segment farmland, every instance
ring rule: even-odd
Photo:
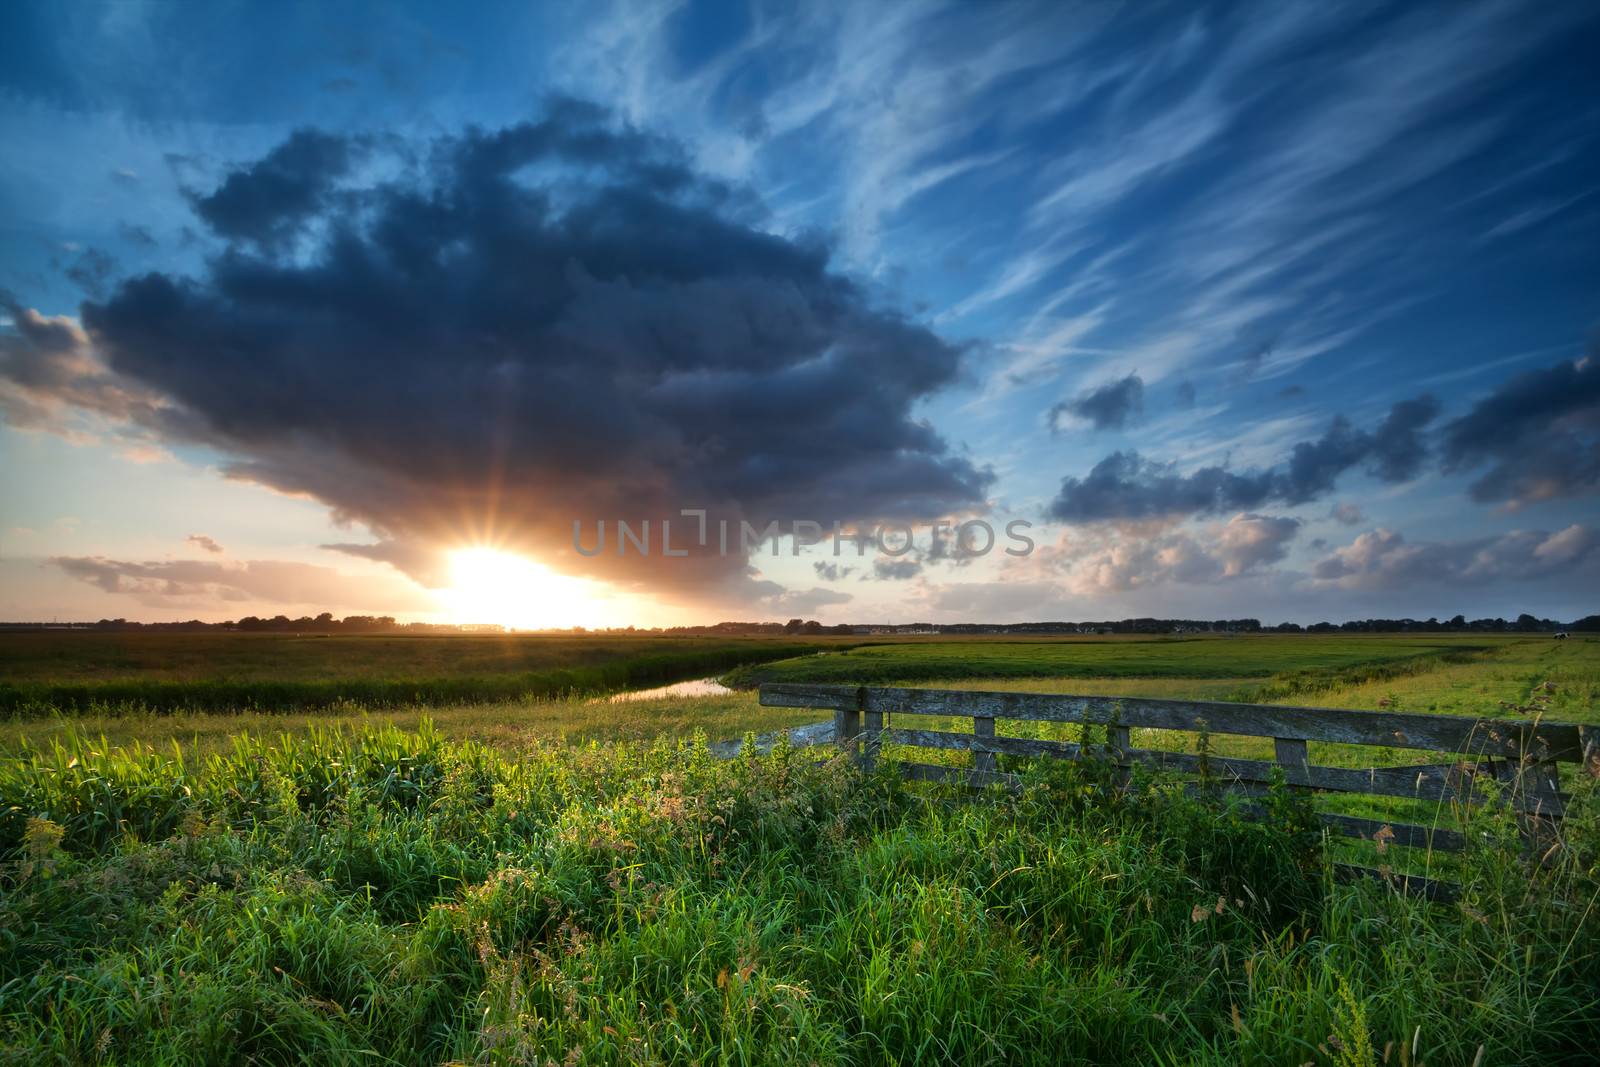
[[[1600,983],[1600,824],[1592,784],[1576,779],[1565,849],[1528,868],[1513,821],[1494,809],[1473,813],[1458,903],[1438,904],[1330,876],[1330,851],[1291,794],[1264,824],[1151,779],[1130,794],[1108,791],[1091,765],[1034,766],[1022,792],[972,804],[948,788],[906,783],[812,749],[717,761],[695,742],[808,721],[814,712],[759,707],[753,692],[613,704],[568,692],[507,697],[489,689],[475,699],[342,703],[16,706],[0,735],[0,1057],[29,1062],[1054,1063],[1058,1062],[1400,1064],[1584,1063],[1600,1033],[1592,992]],[[814,680],[1243,700],[1510,717],[1538,685],[1553,718],[1594,723],[1600,644],[1584,639],[1360,636],[1172,640],[956,641],[766,646],[756,669],[709,668]],[[382,637],[259,645],[229,634],[197,653],[180,637],[73,647],[5,646],[6,681],[35,687],[162,684],[172,693],[281,679],[336,687],[342,678],[519,676],[713,648],[605,638],[421,645],[409,659]]]
[[[0,713],[101,710],[194,711],[281,710],[358,703],[368,707],[517,700],[654,685],[823,648],[826,640],[514,635],[459,636],[130,633],[45,632],[7,634],[0,638]]]

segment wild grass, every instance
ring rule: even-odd
[[[1459,905],[1431,905],[1380,885],[1335,882],[1297,799],[1279,791],[1271,823],[1253,822],[1150,777],[1121,793],[1094,763],[1036,766],[1020,794],[967,799],[787,748],[725,762],[682,742],[534,746],[514,756],[424,727],[321,728],[283,740],[239,739],[231,749],[197,761],[72,737],[0,763],[0,1056],[21,1062],[240,1063],[248,1062],[863,1063],[1439,1064],[1587,1062],[1600,1032],[1592,996],[1600,984],[1594,796],[1581,794],[1577,835],[1538,866],[1524,861],[1513,825],[1484,813]]]
[[[760,708],[753,692],[715,696],[675,697],[630,701],[625,707],[610,703],[603,697],[562,697],[529,701],[375,707],[351,703],[314,711],[122,713],[104,715],[76,714],[0,722],[0,755],[17,753],[26,743],[42,749],[73,735],[93,738],[104,747],[146,747],[169,753],[175,744],[191,757],[229,751],[239,735],[300,738],[332,723],[349,728],[392,726],[415,731],[426,720],[445,738],[479,742],[512,755],[548,742],[585,743],[591,741],[648,740],[660,737],[690,737],[700,730],[711,741],[738,739],[748,732],[766,732],[816,721],[819,713],[808,709]]]

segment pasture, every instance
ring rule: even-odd
[[[1402,849],[1324,839],[1303,796],[1275,790],[1265,824],[1156,775],[1118,792],[1092,763],[1013,763],[1025,787],[975,803],[954,787],[900,781],[892,754],[871,774],[822,748],[716,761],[698,742],[815,720],[815,709],[760,708],[751,690],[724,695],[609,704],[592,693],[304,706],[109,703],[14,707],[0,737],[0,1058],[25,1062],[1052,1063],[1462,1064],[1585,1062],[1600,1035],[1600,818],[1592,781],[1576,776],[1561,848],[1530,865],[1513,817],[1489,806],[1467,813],[1467,850],[1451,861],[1461,898],[1447,905],[1333,877],[1331,861],[1365,848],[1364,861],[1407,865]],[[1595,723],[1600,641],[1359,635],[1168,640],[938,640],[764,649],[762,667],[791,679],[1237,700],[1523,718],[1536,695],[1550,718]],[[161,676],[5,648],[33,687],[159,682],[217,694],[271,646],[221,645],[191,656],[177,634],[160,647],[122,646]],[[449,637],[416,661],[446,677],[454,648],[481,678],[491,656],[521,676],[539,670],[531,652]],[[352,678],[409,670],[391,641],[347,637]],[[284,642],[286,677],[337,686],[338,657]],[[593,637],[561,650],[599,665],[662,653],[650,637],[608,651]],[[1080,739],[1071,724],[1005,722],[1000,733]]]
[[[518,700],[641,687],[724,671],[739,665],[808,652],[828,645],[829,638],[707,638],[660,636],[488,635],[173,633],[41,631],[0,634],[0,714],[26,715],[59,711],[139,712],[315,709],[358,703],[367,707]]]

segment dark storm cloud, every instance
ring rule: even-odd
[[[1443,457],[1447,471],[1473,471],[1487,468],[1471,485],[1470,493],[1478,502],[1518,505],[1539,500],[1592,493],[1600,486],[1600,370],[1594,356],[1524,373],[1503,384],[1464,415],[1443,426]]]
[[[1071,400],[1058,403],[1049,411],[1049,422],[1052,430],[1060,430],[1063,420],[1073,419],[1088,423],[1096,430],[1121,429],[1143,410],[1144,385],[1137,373],[1084,392]]]
[[[195,210],[214,232],[224,238],[254,242],[263,247],[276,246],[291,237],[299,227],[324,209],[337,181],[346,173],[357,153],[351,139],[310,130],[300,130],[258,162],[234,172],[212,194],[192,197]]]
[[[1277,477],[1272,471],[1235,473],[1218,466],[1204,467],[1188,475],[1177,474],[1172,465],[1145,459],[1136,452],[1117,451],[1101,459],[1084,478],[1067,477],[1049,509],[1050,518],[1071,522],[1210,514],[1230,510],[1250,510],[1272,498]]]
[[[1439,403],[1429,395],[1395,403],[1389,414],[1372,434],[1372,453],[1373,473],[1381,480],[1392,483],[1410,480],[1419,474],[1428,457],[1428,448],[1422,437],[1423,430],[1439,415]]]
[[[1286,463],[1271,469],[1236,472],[1219,465],[1201,468],[1189,474],[1178,474],[1173,465],[1145,459],[1136,452],[1115,452],[1102,459],[1085,477],[1066,477],[1049,509],[1050,518],[1070,522],[1181,517],[1254,510],[1269,502],[1298,506],[1331,492],[1341,474],[1362,465],[1379,480],[1398,482],[1415,477],[1428,453],[1421,433],[1439,410],[1431,397],[1398,402],[1379,426],[1371,432],[1355,429],[1343,415],[1335,418],[1321,438],[1295,444]]]
[[[299,133],[259,162],[239,170],[196,206],[223,246],[198,278],[147,273],[82,309],[90,344],[106,361],[102,377],[152,391],[165,405],[152,420],[165,436],[209,444],[233,456],[227,473],[329,503],[337,518],[370,526],[382,544],[333,546],[434,578],[439,548],[486,540],[573,569],[572,524],[672,518],[675,545],[684,538],[678,508],[704,508],[731,521],[917,519],[981,505],[992,475],[954,454],[912,407],[956,378],[961,352],[924,327],[872,303],[858,285],[831,269],[822,243],[770,233],[747,194],[695,175],[677,146],[618,124],[593,106],[561,100],[538,122],[366,149],[328,134]],[[618,556],[609,548],[583,568],[649,585],[749,579],[746,559],[693,552],[687,561]],[[393,176],[357,186],[348,169],[358,149],[371,153],[362,169]],[[387,167],[379,153],[394,150],[408,163]]]

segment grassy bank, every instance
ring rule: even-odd
[[[317,733],[281,743],[246,742],[201,764],[80,744],[0,764],[0,1050],[16,1062],[241,1063],[245,1062],[866,1063],[1582,1063],[1600,1038],[1597,880],[1561,855],[1536,873],[1522,870],[1512,826],[1483,825],[1460,906],[1427,905],[1373,885],[1333,884],[1294,804],[1285,796],[1276,825],[1244,823],[1159,787],[1117,800],[1089,768],[1055,764],[1020,796],[976,804],[786,751],[722,764],[679,744],[531,748],[513,760],[481,746],[389,729]]]

